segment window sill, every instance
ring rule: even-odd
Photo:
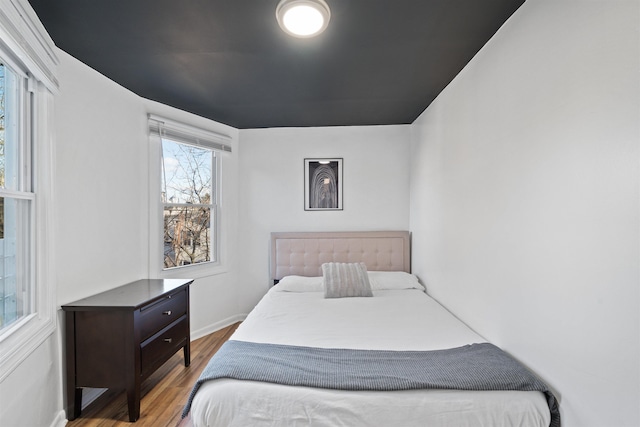
[[[159,278],[191,278],[195,279],[228,273],[228,269],[226,265],[219,263],[204,263],[200,264],[177,267],[171,269],[163,270],[159,273]]]
[[[6,332],[0,339],[0,383],[4,380],[38,347],[55,331],[56,325],[53,316],[41,316],[34,314],[12,327],[12,330]]]

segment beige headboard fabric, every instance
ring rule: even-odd
[[[401,271],[410,272],[410,236],[408,231],[372,231],[368,232],[275,232],[271,234],[271,279],[278,280],[288,275],[311,276],[322,276],[321,265],[326,262],[364,262],[368,271]]]

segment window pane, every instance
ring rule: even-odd
[[[30,312],[28,298],[26,297],[28,289],[23,288],[29,281],[29,268],[26,259],[29,253],[30,215],[30,201],[4,197],[0,197],[0,329],[8,326]]]
[[[198,263],[211,261],[211,237],[212,209],[208,207],[174,206],[165,206],[164,211],[164,268],[169,268]]]
[[[211,204],[213,200],[212,184],[213,170],[212,164],[213,154],[211,150],[178,143],[163,138],[162,142],[163,156],[163,176],[162,197],[163,203],[176,203]]]
[[[17,79],[15,74],[13,73],[0,61],[0,188],[4,188],[14,190],[18,189],[19,164],[18,161],[18,146],[17,141],[19,128],[18,124]]]

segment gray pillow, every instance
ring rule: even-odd
[[[373,296],[365,264],[363,263],[332,263],[322,263],[324,298],[361,297],[371,297]]]

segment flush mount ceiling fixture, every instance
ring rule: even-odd
[[[287,34],[300,38],[306,38],[313,37],[321,33],[327,28],[330,18],[330,10],[327,4],[324,0],[281,0],[276,9],[276,14],[277,20],[280,26]]]

